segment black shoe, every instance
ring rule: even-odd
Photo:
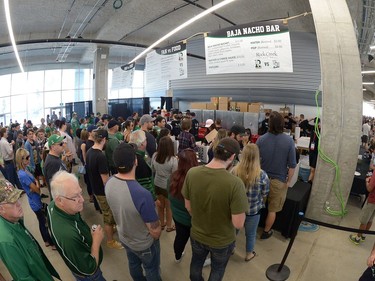
[[[261,235],[260,239],[266,239],[270,238],[273,234],[273,230],[271,230],[267,232],[263,231],[262,235]]]
[[[44,194],[41,194],[41,198],[49,198],[49,196]]]

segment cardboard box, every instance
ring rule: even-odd
[[[248,112],[248,107],[249,103],[247,102],[237,102],[237,105],[236,105],[240,112]]]
[[[213,103],[218,104],[219,102],[219,97],[211,97],[210,99],[212,104]]]
[[[228,107],[228,105],[231,100],[231,98],[229,97],[219,97],[219,104],[226,104]]]
[[[229,104],[229,109],[233,111],[236,111],[237,102],[231,101]]]
[[[227,111],[228,109],[228,104],[220,103],[218,105],[218,110],[222,110]]]
[[[206,104],[207,103],[191,103],[190,106],[191,109],[207,109]]]
[[[248,105],[248,112],[257,113],[259,113],[263,108],[263,104],[261,103],[252,103]]]
[[[210,102],[212,103],[207,103],[206,105],[206,109],[211,110],[217,110],[217,103],[214,103]]]

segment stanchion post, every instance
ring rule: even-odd
[[[266,271],[266,277],[271,281],[283,281],[288,279],[290,275],[290,270],[285,264],[285,262],[293,245],[295,238],[297,235],[299,226],[301,222],[304,215],[304,213],[303,212],[299,212],[299,214],[295,224],[293,226],[292,235],[286,251],[280,264],[275,264],[270,266]]]

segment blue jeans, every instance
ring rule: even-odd
[[[245,224],[244,226],[245,230],[246,242],[246,252],[250,253],[254,251],[254,248],[256,240],[256,235],[259,222],[260,218],[260,214],[256,214],[258,215],[251,215],[253,216],[247,215],[246,216]]]
[[[82,276],[76,275],[76,274],[72,272],[73,276],[75,277],[77,281],[105,281],[107,280],[103,277],[102,272],[99,267],[96,272],[93,275],[89,276]]]
[[[33,212],[36,214],[38,221],[39,225],[39,229],[44,242],[47,242],[50,246],[54,245],[53,241],[52,240],[47,227],[46,226],[46,218],[44,213],[41,208],[40,210]]]
[[[202,244],[190,237],[192,249],[192,257],[190,267],[190,281],[204,281],[202,274],[202,270],[204,262],[209,252],[211,255],[211,270],[210,275],[208,281],[218,281],[222,280],[225,272],[225,269],[235,245],[235,243],[233,242],[225,247],[223,248],[213,248],[206,245]]]
[[[159,240],[155,240],[151,247],[145,250],[141,251],[135,251],[123,244],[125,248],[127,254],[130,274],[134,281],[161,281],[160,270],[160,244]],[[146,275],[145,277],[143,273],[142,266],[143,266]]]

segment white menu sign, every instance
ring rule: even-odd
[[[251,23],[223,29],[209,33],[205,38],[206,74],[234,73],[255,72],[293,72],[293,65],[290,38],[288,26],[281,20],[268,21]]]
[[[112,85],[111,89],[114,90],[122,89],[127,88],[131,88],[133,83],[134,73],[135,67],[135,63],[130,63],[132,64],[127,64],[123,66],[119,67],[113,69],[112,80]]]
[[[182,79],[187,78],[187,57],[186,44],[182,43],[166,46],[165,48],[161,48],[149,53],[146,58],[146,76],[148,80],[147,83],[152,81],[169,80]]]

